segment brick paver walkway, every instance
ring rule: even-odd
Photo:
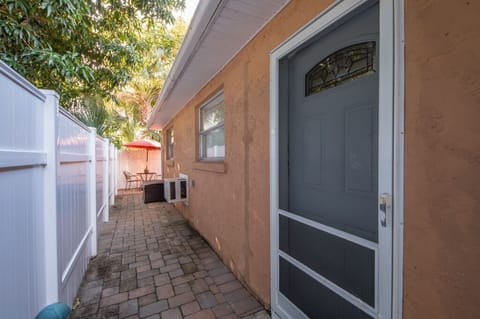
[[[237,318],[260,319],[270,318],[258,301],[246,290],[221,261],[199,234],[192,230],[180,214],[170,204],[164,203],[143,204],[142,195],[137,193],[118,196],[116,207],[111,209],[110,222],[99,226],[99,237],[98,256],[92,260],[78,293],[80,304],[73,312],[71,318],[132,318],[170,319],[185,318],[191,319],[216,318]]]

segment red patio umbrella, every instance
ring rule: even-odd
[[[161,144],[155,141],[154,141],[147,139],[141,139],[143,140],[138,140],[134,141],[124,144],[125,147],[134,148],[139,148],[146,149],[146,167],[145,169],[147,173],[148,171],[148,154],[149,150],[157,150],[161,148]]]

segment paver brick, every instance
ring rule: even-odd
[[[191,281],[194,280],[194,279],[193,275],[189,274],[190,275],[185,275],[181,277],[174,278],[172,281],[173,286],[174,285],[178,285],[186,283]]]
[[[152,277],[159,274],[159,270],[157,269],[152,269],[154,270],[149,270],[137,273],[137,277],[140,279],[148,277]]]
[[[137,274],[140,273],[145,272],[149,270],[151,270],[150,264],[147,264],[147,265],[136,267],[137,273]]]
[[[219,285],[235,280],[236,280],[232,273],[227,273],[223,274],[213,278],[216,284]]]
[[[150,304],[155,302],[158,300],[156,294],[157,293],[151,293],[153,294],[146,295],[139,298],[138,301],[139,305],[142,306]]]
[[[216,305],[217,303],[217,301],[214,295],[209,291],[196,295],[196,298],[200,305],[202,309],[205,309],[210,308]]]
[[[235,301],[231,303],[231,306],[235,313],[238,315],[246,314],[255,310],[260,310],[261,306],[256,299],[250,296],[249,297]]]
[[[140,318],[144,318],[150,316],[154,314],[158,314],[167,309],[168,309],[168,305],[166,300],[162,300],[145,306],[140,307],[140,311],[139,312]]]
[[[98,313],[98,317],[101,318],[106,318],[117,317],[119,312],[119,307],[117,303],[116,305],[112,305],[105,307],[99,309]]]
[[[196,279],[200,279],[205,277],[207,276],[207,272],[205,271],[199,271],[197,272],[196,272],[193,274]]]
[[[233,281],[226,283],[219,286],[218,287],[222,293],[227,293],[235,290],[242,287],[242,285],[237,281]]]
[[[203,292],[209,290],[209,288],[205,280],[201,279],[197,279],[192,282],[190,282],[190,283],[192,290],[195,294]]]
[[[169,298],[168,300],[169,306],[172,308],[188,303],[195,300],[195,296],[190,292],[188,292]]]
[[[268,315],[268,313],[264,310],[261,311],[256,313],[255,312],[254,317],[256,319],[270,319],[270,315]]]
[[[175,294],[178,295],[186,292],[191,291],[191,288],[189,284],[187,283],[183,283],[185,284],[181,284],[174,287]]]
[[[120,279],[112,279],[114,280],[105,281],[103,285],[103,289],[111,288],[114,287],[118,287],[120,284]]]
[[[120,304],[119,307],[119,317],[122,318],[126,318],[133,315],[137,314],[138,310],[138,303],[137,299],[133,299]]]
[[[224,295],[220,293],[216,294],[215,293],[215,297],[218,303],[224,303],[226,301]]]
[[[169,278],[168,274],[161,274],[154,277],[154,281],[156,286],[160,286],[170,282],[170,276]]]
[[[187,274],[195,273],[197,270],[197,266],[193,263],[189,263],[181,265],[181,267],[184,273]]]
[[[129,299],[133,299],[138,298],[142,296],[150,294],[155,292],[155,288],[152,286],[146,286],[148,287],[143,287],[139,288],[129,291]]]
[[[135,277],[124,280],[123,279],[120,283],[120,292],[127,292],[129,291],[137,288],[137,281]]]
[[[160,272],[163,273],[170,272],[172,271],[180,268],[180,264],[176,263],[172,264],[170,264],[163,267],[160,267]]]
[[[219,261],[217,257],[215,257],[214,261],[204,264],[206,270],[211,270],[219,268],[223,268],[224,266],[224,264],[220,261]]]
[[[168,273],[170,277],[170,278],[174,279],[173,278],[179,277],[183,275],[184,275],[184,273],[182,269],[180,268],[181,269],[177,269],[172,271]]]
[[[155,260],[151,262],[151,268],[154,269],[160,268],[164,266],[165,266],[165,261],[164,263],[163,259],[157,259],[159,260]]]
[[[223,274],[230,273],[229,269],[228,268],[224,266],[225,267],[221,267],[211,270],[208,271],[208,276],[212,277],[216,277]]]
[[[95,287],[83,290],[84,297],[81,299],[82,305],[86,305],[95,304],[99,301],[102,294],[102,288],[100,285],[99,287]]]
[[[182,319],[182,316],[179,309],[177,308],[173,309],[171,309],[161,313],[161,319]]]
[[[165,264],[170,265],[177,264],[178,262],[178,260],[176,259],[165,259]]]
[[[212,293],[216,294],[220,292],[220,291],[217,285],[213,284],[209,286],[210,291],[212,291]]]
[[[193,301],[193,302],[188,303],[181,306],[181,310],[184,316],[186,316],[196,312],[200,311],[200,306],[197,301]]]
[[[145,277],[147,278],[137,279],[137,285],[139,288],[142,287],[150,286],[154,286],[154,281],[153,277]]]
[[[141,194],[130,194],[119,197],[117,207],[112,207],[109,223],[99,224],[98,255],[90,264],[78,294],[82,302],[81,307],[73,311],[71,319],[123,318],[130,319],[176,319],[184,317],[190,319],[236,318],[265,319],[270,318],[257,301],[249,294],[197,232],[193,231],[174,207],[166,203],[143,204]]]
[[[120,293],[119,292],[119,287],[117,286],[113,287],[111,287],[104,289],[103,289],[102,293],[102,297],[107,297],[116,294]]]
[[[184,264],[191,263],[192,261],[192,259],[188,256],[182,256],[178,258],[178,260],[180,264]]]
[[[186,317],[184,318],[187,319],[215,319],[215,316],[211,309],[209,309],[194,313],[193,314]]]
[[[224,303],[217,305],[214,307],[212,309],[216,317],[220,318],[232,313],[233,313],[233,310],[228,303]]]
[[[229,302],[237,301],[239,300],[247,297],[250,296],[250,295],[247,290],[242,287],[243,288],[238,289],[228,293],[224,294],[224,298]]]
[[[82,289],[87,289],[102,286],[103,284],[103,280],[101,279],[99,280],[89,281],[82,284]]]
[[[130,264],[135,262],[135,257],[134,255],[132,256],[124,256],[124,258],[122,260],[122,264]]]
[[[98,303],[94,303],[96,304],[86,305],[88,306],[83,306],[77,309],[74,314],[75,314],[77,318],[85,317],[96,314],[98,310]],[[73,316],[72,319],[74,318]]]
[[[131,269],[125,270],[121,272],[121,279],[122,281],[128,279],[133,278],[137,275],[136,273],[136,269],[132,268]]]
[[[137,272],[139,272],[138,269],[139,268],[147,266],[151,265],[150,264],[148,260],[143,260],[145,261],[138,261],[134,263],[132,263],[128,265],[129,269],[137,268]]]
[[[214,284],[214,280],[210,277],[206,276],[208,277],[205,277],[204,279],[208,285],[210,285]]]
[[[101,301],[100,306],[103,307],[109,306],[111,305],[118,304],[127,300],[128,300],[128,293],[126,292],[117,294],[104,298],[101,299]]]
[[[161,286],[156,289],[157,297],[159,300],[164,299],[166,299],[175,295],[173,288],[171,284],[168,284]]]

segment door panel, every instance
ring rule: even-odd
[[[340,287],[366,302],[374,308],[375,262],[375,251],[339,237],[332,235],[291,219],[284,216],[280,216],[279,221],[279,249],[300,262],[309,268],[320,274]]]
[[[377,167],[376,159],[377,155],[376,143],[377,133],[377,113],[375,105],[368,105],[351,108],[345,112],[345,192],[355,195],[369,195],[370,198],[376,197],[377,189],[376,175]]]
[[[279,299],[286,303],[284,311],[298,317],[297,310],[311,318],[373,318],[378,312],[379,237],[378,208],[378,116],[379,112],[378,43],[379,6],[375,4],[363,9],[310,41],[280,62],[279,143],[279,197],[278,227]]]
[[[289,59],[289,103],[288,107],[289,129],[289,162],[288,211],[341,230],[350,232],[354,235],[376,242],[378,237],[377,222],[377,157],[378,131],[377,127],[378,101],[378,77],[376,73],[365,75],[357,79],[309,96],[304,97],[305,75],[311,66],[332,50],[322,45],[323,41],[319,41]],[[339,27],[330,37],[340,32],[353,32]],[[376,40],[378,36],[369,30],[369,40]],[[362,41],[366,37],[362,31]],[[317,51],[312,57],[311,51]]]
[[[280,257],[279,267],[280,281],[280,292],[305,314],[310,318],[315,319],[333,319],[335,318],[356,319],[372,318],[341,297],[321,284],[313,280],[301,270]]]

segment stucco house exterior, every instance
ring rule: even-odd
[[[274,318],[475,318],[480,315],[480,182],[480,25],[478,1],[352,0],[201,0],[192,21],[190,28],[149,121],[150,128],[164,130],[163,173],[166,178],[186,174],[189,179],[189,201],[175,206],[206,239],[241,281],[271,310]]]

